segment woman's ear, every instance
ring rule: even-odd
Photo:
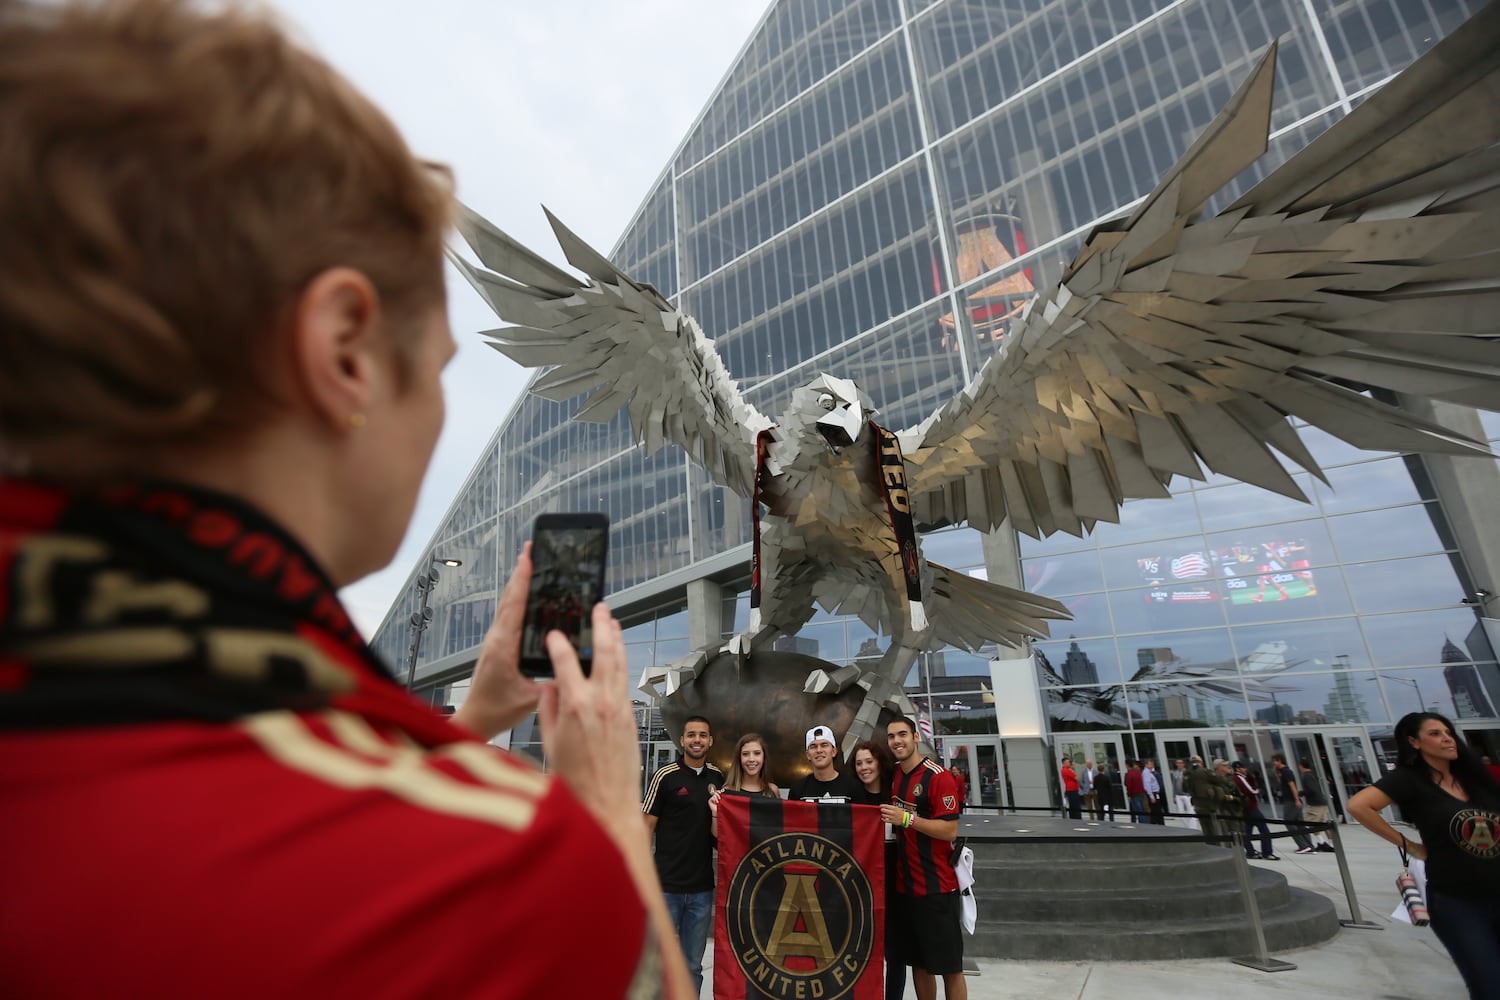
[[[377,392],[383,373],[378,359],[382,348],[380,297],[372,283],[360,270],[337,266],[319,273],[305,286],[297,301],[293,317],[291,350],[297,386],[310,411],[331,427],[346,428],[359,425]]]

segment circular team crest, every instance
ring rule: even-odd
[[[1456,813],[1450,824],[1450,837],[1465,852],[1480,858],[1489,859],[1500,857],[1500,815],[1488,810],[1478,809],[1464,809]]]
[[[747,852],[735,870],[726,893],[726,930],[739,967],[749,983],[767,997],[803,997],[836,1000],[852,990],[870,962],[873,939],[873,898],[869,880],[849,850],[820,835],[807,832],[787,832],[770,837]]]

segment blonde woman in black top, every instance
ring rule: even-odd
[[[764,738],[755,732],[741,736],[737,744],[733,761],[723,790],[779,798],[779,789],[770,777],[766,761],[767,757]]]
[[[733,761],[722,789],[715,789],[711,795],[709,804],[712,816],[712,834],[717,837],[717,813],[720,795],[726,793],[773,798],[780,798],[780,789],[770,778],[766,761],[767,756],[764,738],[756,732],[742,735],[737,744]]]

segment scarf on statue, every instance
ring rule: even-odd
[[[129,483],[78,494],[36,482],[0,479],[0,730],[182,721],[228,722],[263,710],[340,708],[398,727],[429,747],[466,737],[403,690],[362,640],[321,569],[298,543],[258,511],[233,498],[192,487],[161,483]]]

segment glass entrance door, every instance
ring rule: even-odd
[[[1109,733],[1059,734],[1055,744],[1057,756],[1054,766],[1056,772],[1060,771],[1061,760],[1065,757],[1074,761],[1075,769],[1084,767],[1088,761],[1094,761],[1096,770],[1107,765],[1111,776],[1110,789],[1102,794],[1095,792],[1092,814],[1102,818],[1105,805],[1118,812],[1123,805],[1123,763],[1125,758],[1122,735]],[[1060,775],[1058,781],[1059,795],[1061,795]]]
[[[998,737],[982,738],[965,737],[961,740],[949,735],[943,739],[943,765],[962,774],[965,784],[966,804],[970,807],[1000,808],[1006,804],[1005,786]]]
[[[1177,759],[1189,759],[1195,755],[1200,756],[1208,768],[1216,757],[1231,761],[1235,758],[1230,733],[1220,730],[1159,730],[1149,734],[1137,733],[1135,746],[1141,749],[1140,756],[1156,758],[1159,768],[1164,771],[1170,770]],[[1145,734],[1153,737],[1149,742],[1144,739]]]
[[[1345,816],[1344,805],[1352,795],[1371,784],[1383,773],[1364,730],[1350,727],[1287,732],[1287,739],[1291,757],[1309,759],[1328,793],[1333,817]]]

